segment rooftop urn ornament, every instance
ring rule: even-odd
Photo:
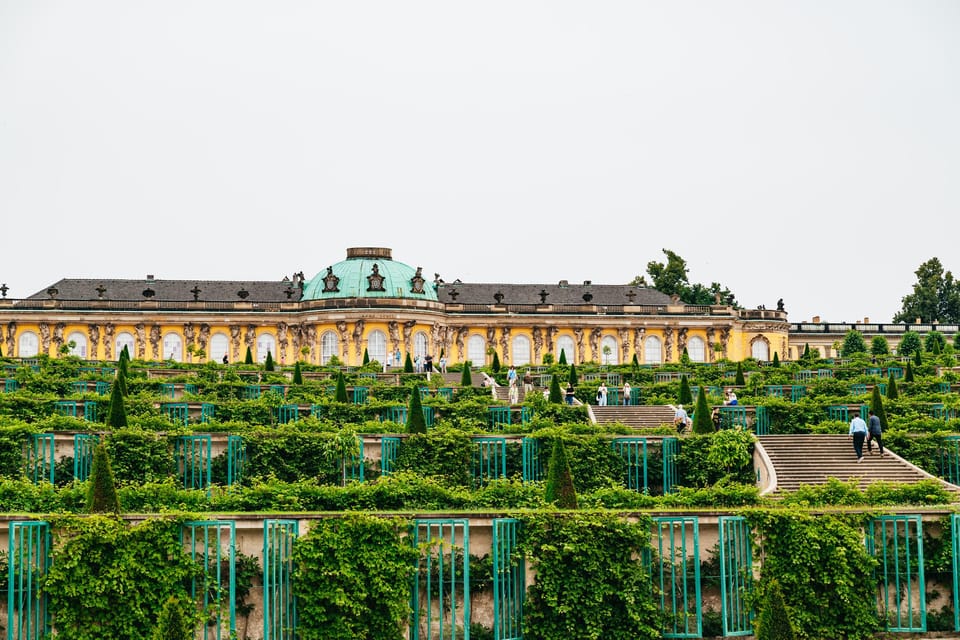
[[[538,295],[539,295],[541,304],[545,304],[546,303],[546,299],[549,294],[545,289],[541,289],[541,290]]]
[[[415,275],[411,279],[411,293],[418,294],[425,294],[424,288],[425,280],[422,276],[422,267],[417,267]]]
[[[238,297],[242,299],[246,299],[249,295],[249,293],[245,288],[241,288],[237,293]]]
[[[631,289],[632,290],[628,291],[625,295],[629,299],[630,303],[634,302],[637,295],[636,291]]]
[[[380,275],[378,264],[374,263],[372,269],[372,274],[367,277],[368,283],[368,287],[367,291],[376,292],[381,292],[386,290],[383,288],[384,276]]]
[[[98,295],[98,299],[103,299],[104,293],[105,293],[107,289],[101,284],[100,284],[94,289],[96,290]]]
[[[502,292],[498,290],[493,296],[496,301],[497,305],[501,304],[502,301],[505,296]]]
[[[2,294],[2,298],[6,298],[9,289],[5,282],[0,287],[0,294]]]
[[[459,291],[455,288],[452,288],[448,293],[453,300],[455,301],[459,295]]]
[[[194,301],[198,301],[201,290],[198,285],[195,285],[193,289],[189,290],[193,295],[193,299]]]
[[[338,286],[340,279],[333,273],[332,266],[328,266],[326,274],[322,280],[324,284],[323,292],[328,292],[332,293],[339,292]]]

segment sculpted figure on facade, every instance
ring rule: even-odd
[[[280,363],[282,364],[286,362],[286,353],[289,341],[287,333],[288,329],[288,325],[284,322],[279,322],[277,325],[277,338]]]
[[[496,349],[496,328],[491,326],[486,328],[487,341],[487,345],[488,349],[491,348]]]
[[[506,363],[510,361],[510,344],[509,344],[511,333],[511,327],[503,327],[501,330],[500,344],[503,362]]]
[[[620,363],[624,364],[628,362],[630,346],[630,332],[628,328],[618,328],[618,337],[620,342],[621,354]]]
[[[204,353],[208,353],[208,348],[211,326],[207,323],[201,323],[199,327],[197,342],[198,348],[204,351]]]
[[[248,324],[245,331],[244,340],[245,346],[253,352],[255,346],[256,340],[256,326],[252,324]]]
[[[134,328],[136,336],[137,359],[145,359],[146,345],[146,326],[142,323],[138,323]]]
[[[403,344],[405,352],[411,352],[411,338],[413,329],[416,325],[416,321],[412,320],[408,320],[403,323]]]
[[[183,333],[185,340],[185,347],[189,347],[194,344],[195,340],[195,325],[191,322],[186,322],[183,327]],[[187,351],[188,356],[192,361],[192,356],[189,351]]]
[[[459,358],[462,361],[466,359],[465,340],[469,329],[465,326],[456,327],[455,337],[456,345],[458,350]]]
[[[682,354],[687,344],[688,328],[682,327],[677,329],[677,350],[678,354]]]
[[[229,329],[231,338],[232,354],[231,360],[235,362],[239,359],[240,355],[241,331],[241,327],[238,325],[230,325]]]
[[[638,361],[643,361],[643,342],[645,334],[645,328],[634,328],[634,351],[638,356]]]
[[[573,329],[575,344],[576,356],[575,354],[574,359],[578,364],[582,364],[586,361],[584,346],[584,329],[578,327]]]
[[[113,349],[115,330],[115,325],[109,322],[104,325],[103,333],[104,349],[105,360],[113,360]]]
[[[674,342],[674,335],[672,327],[666,327],[664,330],[665,356],[665,361],[669,363],[672,359],[672,355]]]
[[[391,343],[390,347],[391,351],[395,351],[399,349],[401,344],[400,336],[399,323],[396,321],[390,321],[387,323],[388,329],[388,333]]]
[[[714,346],[715,342],[715,331],[713,327],[709,327],[706,329],[707,351],[707,358],[710,363],[715,360]]]
[[[359,319],[354,323],[353,334],[353,338],[356,356],[360,358],[363,352],[363,335],[365,324],[365,320]]]
[[[90,344],[90,349],[88,353],[88,359],[98,359],[99,349],[100,333],[101,333],[99,325],[91,324],[88,327],[88,337]]]
[[[439,357],[439,352],[442,346],[440,326],[437,322],[431,325],[431,344],[432,353],[437,354],[437,360]]]
[[[308,323],[302,324],[303,344],[309,348],[310,360],[313,364],[317,362],[316,346],[317,330],[315,325]]]
[[[727,357],[729,337],[730,337],[730,331],[731,331],[729,327],[725,327],[720,329],[720,339],[722,355],[723,359]]]
[[[532,335],[534,350],[534,362],[537,363],[543,362],[541,356],[543,345],[543,336],[541,328],[535,325],[532,330]]]
[[[349,342],[348,325],[346,321],[341,320],[335,324],[338,333],[341,350],[341,357],[344,363],[348,362],[349,350]]]
[[[161,336],[161,329],[159,325],[153,324],[150,329],[149,339],[153,356],[161,361],[163,357],[160,346]]]
[[[557,327],[551,325],[546,328],[546,350],[548,354],[553,354],[555,349],[555,339],[558,332],[559,331]]]
[[[39,329],[41,341],[41,353],[49,354],[51,338],[51,333],[49,325],[46,321],[39,324]]]
[[[591,349],[591,357],[593,361],[602,363],[603,360],[599,345],[602,332],[601,328],[593,328],[590,333],[589,342]]]
[[[64,339],[63,334],[65,327],[65,323],[57,323],[55,326],[53,336],[53,342],[55,347],[58,352],[60,348],[64,343]]]
[[[15,334],[17,329],[17,325],[16,321],[10,321],[7,325],[7,349],[6,353],[11,356],[14,352],[15,342]]]

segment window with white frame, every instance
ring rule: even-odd
[[[561,352],[565,354],[565,361],[569,364],[575,364],[574,355],[574,348],[575,344],[573,338],[569,336],[560,336],[557,340],[557,360],[559,363]]]
[[[648,336],[644,342],[644,362],[647,364],[656,364],[662,362],[662,343],[658,336]]]
[[[18,356],[22,358],[27,357],[33,357],[39,354],[39,343],[37,335],[29,330],[20,335],[18,343]]]
[[[530,364],[531,360],[531,344],[529,338],[523,335],[514,336],[512,343],[512,359],[510,365],[519,366]]]
[[[68,335],[65,343],[69,346],[72,342],[73,346],[69,350],[69,354],[85,359],[87,356],[87,338],[82,332],[73,332]]]
[[[367,342],[367,347],[368,355],[371,361],[376,361],[382,364],[386,361],[387,339],[386,334],[380,330],[374,330],[368,335]]]
[[[132,359],[135,355],[135,340],[133,335],[128,332],[120,332],[115,339],[115,356],[118,360],[125,346],[127,348],[128,356]]]
[[[178,362],[183,360],[183,344],[180,335],[175,333],[169,333],[163,338],[162,347],[162,358]]]
[[[210,359],[214,362],[222,362],[223,358],[229,354],[229,339],[227,335],[223,333],[216,333],[211,336],[209,344],[210,350]]]
[[[428,339],[426,333],[422,332],[417,332],[414,336],[414,357],[420,356],[421,360],[428,354]]]
[[[769,352],[769,344],[765,339],[759,338],[752,343],[751,350],[752,357],[759,361],[767,361],[770,359]]]
[[[273,335],[268,333],[258,335],[256,344],[257,352],[257,358],[258,362],[262,363],[266,361],[267,353],[270,352],[272,360],[277,361],[276,341]]]
[[[478,367],[484,366],[486,361],[486,342],[483,336],[474,333],[468,340],[468,351],[467,355],[473,366]]]
[[[321,336],[321,364],[326,365],[332,357],[336,356],[339,357],[338,353],[339,347],[339,338],[336,332],[332,331],[326,331]]]
[[[612,336],[604,336],[601,341],[600,345],[601,349],[601,362],[605,365],[614,365],[619,364],[619,360],[618,341]]]
[[[702,338],[695,336],[689,339],[686,346],[689,358],[693,362],[706,362],[706,356],[705,343]]]

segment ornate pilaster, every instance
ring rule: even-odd
[[[100,328],[97,324],[92,324],[87,327],[90,349],[88,353],[88,359],[95,360],[99,359]]]
[[[558,332],[558,328],[551,325],[546,328],[546,349],[547,353],[553,354],[555,350],[555,339]]]
[[[534,363],[538,364],[542,362],[543,334],[540,327],[534,326],[532,332],[534,350]]]
[[[403,337],[403,347],[404,352],[409,354],[411,351],[411,347],[412,331],[416,324],[416,321],[411,320],[404,322],[402,331]]]
[[[46,322],[41,322],[39,325],[39,330],[41,341],[41,348],[40,353],[49,354],[51,341],[51,333],[49,324]]]
[[[195,343],[195,336],[196,328],[192,322],[186,322],[183,327],[183,333],[185,341],[185,347],[188,359],[192,362],[193,356],[189,347]]]
[[[64,342],[64,338],[63,334],[65,327],[65,323],[56,323],[54,330],[53,337],[53,342],[56,350],[58,353]]]
[[[359,319],[354,323],[353,334],[353,341],[358,363],[362,362],[363,344],[363,336],[365,325],[365,320]]]
[[[620,363],[625,364],[629,362],[630,340],[630,332],[628,328],[620,328],[618,331],[618,335],[620,342],[621,354]]]
[[[645,333],[645,328],[634,328],[634,351],[638,358],[638,362],[642,363],[645,361],[643,344]]]
[[[336,322],[336,328],[338,333],[341,350],[341,360],[345,363],[349,362],[349,338],[347,321],[341,321]]]
[[[713,327],[709,327],[706,329],[707,349],[707,361],[712,363],[715,359],[715,353],[714,349],[715,339],[715,331]]]
[[[673,329],[670,327],[665,327],[664,330],[665,354],[665,362],[672,362],[672,357],[674,341]]]
[[[238,362],[240,357],[241,333],[241,327],[238,325],[230,325],[229,328],[231,339],[232,355],[231,362]]]
[[[310,362],[315,364],[318,363],[321,357],[316,347],[317,333],[317,329],[315,325],[311,324],[303,324],[302,327],[304,344],[309,348],[310,358]]]
[[[135,326],[137,359],[141,360],[145,359],[146,345],[146,328],[143,323],[139,323]]]
[[[503,363],[510,363],[510,345],[511,327],[503,327],[501,330],[500,344]]]
[[[584,329],[579,327],[572,329],[575,337],[575,352],[574,361],[577,363],[582,365],[586,361],[586,357],[584,347]]]
[[[161,327],[155,324],[150,327],[150,336],[149,338],[153,356],[156,360],[163,360],[163,357],[161,343]]]
[[[250,349],[252,354],[254,349],[256,341],[256,326],[252,324],[248,324],[244,336],[244,343],[246,347]]]
[[[390,344],[389,348],[391,353],[395,352],[400,348],[401,344],[399,324],[397,321],[389,321],[387,325],[388,327],[388,332],[390,340]],[[395,363],[395,365],[399,365],[402,363]]]
[[[286,360],[286,355],[289,342],[287,333],[288,329],[288,325],[284,322],[279,322],[277,325],[277,338],[280,364],[285,364]]]
[[[467,359],[467,353],[465,347],[465,340],[469,330],[467,326],[461,326],[456,328],[455,338],[459,359],[463,361]]]
[[[727,358],[728,349],[728,345],[730,334],[731,329],[729,327],[721,328],[720,340],[722,347],[722,357]]]
[[[602,333],[601,328],[593,328],[590,333],[589,342],[591,349],[591,360],[603,364],[603,359],[599,344]]]
[[[677,349],[678,355],[682,355],[687,343],[688,328],[682,327],[677,329]]]
[[[115,327],[113,323],[108,322],[104,326],[103,334],[104,350],[104,355],[106,360],[113,360],[113,349],[114,343]]]
[[[10,321],[7,325],[7,334],[6,338],[7,342],[7,355],[12,356],[15,351],[15,338],[17,327],[16,321]]]

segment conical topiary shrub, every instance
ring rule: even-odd
[[[811,352],[810,348],[809,343],[806,343],[804,349],[803,353],[801,357],[801,360],[808,361],[811,357]]]
[[[570,366],[568,382],[575,387],[577,386],[578,382],[578,375],[576,369],[575,364]]]
[[[780,362],[779,357],[777,352],[774,352],[772,362],[772,366],[776,368],[780,366]]]
[[[292,381],[294,385],[302,385],[303,383],[302,373],[301,366],[299,361],[295,362],[295,367]]]
[[[119,514],[120,510],[119,500],[115,485],[115,481],[106,447],[101,443],[96,446],[93,453],[89,484],[87,491],[87,510],[91,513],[110,513]]]
[[[563,404],[563,396],[557,375],[553,375],[551,381],[548,400],[551,403]]]
[[[193,625],[189,620],[186,611],[186,604],[174,596],[170,596],[165,602],[158,618],[157,625],[150,640],[193,640],[195,631]]]
[[[340,371],[337,378],[335,396],[335,401],[343,403],[347,403],[348,401],[345,379],[342,371]]]
[[[908,361],[905,373],[905,379],[904,377],[905,382],[911,383],[914,382],[914,374],[912,366],[912,362]]]
[[[692,395],[689,383],[686,375],[682,374],[680,381],[680,387],[678,400],[680,404],[688,405],[692,404]]]
[[[745,386],[745,380],[742,366],[742,362],[738,362],[735,377],[735,385],[740,386]]]
[[[639,364],[638,357],[636,353],[634,353],[632,357],[631,364],[631,365],[634,369],[638,369],[639,368]]]
[[[707,391],[705,387],[701,387],[695,408],[692,429],[694,433],[701,434],[708,434],[714,432],[714,427],[710,413],[710,409],[707,400]]]
[[[495,373],[499,372],[501,368],[501,364],[499,358],[498,352],[494,351],[492,358],[491,370]]]
[[[122,383],[116,383],[112,385],[107,417],[106,424],[107,426],[115,429],[127,427],[127,419],[121,386]],[[123,380],[122,375],[118,378],[118,382]]]
[[[246,350],[245,355],[244,363],[252,365],[254,362],[250,346],[247,346]]]
[[[128,390],[126,382],[126,375],[122,368],[120,369],[117,374],[114,384],[119,387],[122,396],[128,396]]]
[[[403,373],[413,373],[414,371],[413,363],[409,351],[406,355],[403,367]]]
[[[472,387],[471,366],[471,361],[465,361],[463,368],[460,383],[461,387]]]
[[[416,384],[412,387],[410,400],[408,408],[406,427],[408,433],[427,433],[427,428],[421,400],[421,393],[419,388]]]
[[[917,349],[914,353],[914,362],[917,367],[921,366],[922,362],[921,349]]]
[[[756,621],[756,640],[796,640],[796,635],[788,615],[782,591],[777,580],[770,580],[766,587],[762,606]]]
[[[367,348],[364,348],[362,363],[362,365],[366,365],[369,364],[370,360],[369,354]]]
[[[880,420],[882,430],[886,431],[888,427],[887,419],[882,401],[882,397],[880,393],[879,386],[875,385],[874,384],[870,407],[874,413]]]
[[[275,371],[275,364],[270,351],[268,351],[265,361],[265,371]]]
[[[548,464],[548,475],[545,490],[545,500],[549,503],[555,504],[560,509],[577,509],[577,498],[570,468],[562,438],[556,436]]]
[[[566,365],[567,363],[566,354],[565,350],[561,350],[560,355],[558,359],[558,364],[562,365]]]
[[[130,359],[128,350],[126,345],[124,345],[118,363],[118,370],[123,373],[125,377],[129,375],[128,367]]]
[[[891,373],[889,376],[888,380],[886,397],[891,400],[897,399],[899,396],[899,390],[898,390],[895,376]]]

